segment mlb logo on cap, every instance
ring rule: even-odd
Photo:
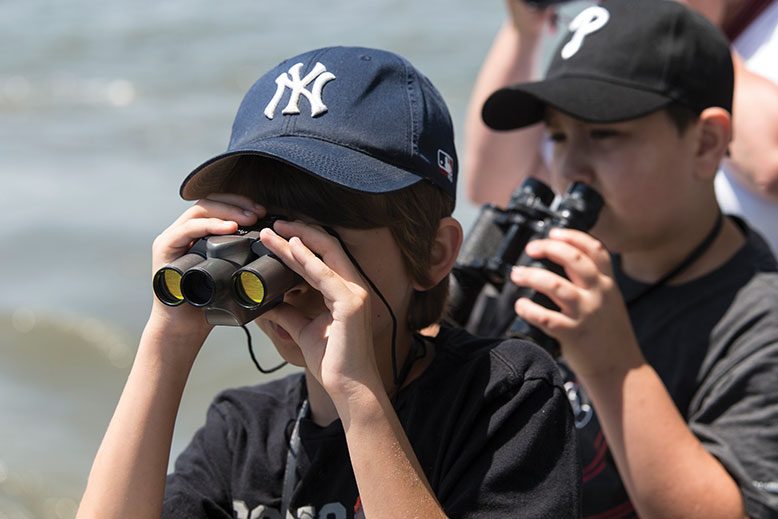
[[[454,164],[454,160],[452,157],[442,150],[438,150],[438,165],[442,172],[450,182],[453,182]]]

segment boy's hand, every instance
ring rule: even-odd
[[[220,193],[211,195],[200,200],[186,211],[171,225],[154,240],[152,248],[152,275],[166,265],[184,255],[197,239],[210,235],[222,235],[235,233],[239,225],[244,226],[252,225],[266,213],[265,209],[244,196]],[[203,310],[187,304],[171,307],[164,305],[154,296],[150,321],[169,327],[173,327],[182,331],[198,331],[207,333],[212,327],[206,323]]]
[[[599,241],[584,232],[565,229],[553,229],[548,239],[531,241],[526,248],[527,254],[536,259],[545,258],[564,267],[568,280],[545,269],[522,267],[514,268],[510,278],[515,284],[532,288],[546,295],[560,307],[559,311],[550,310],[525,298],[518,299],[515,306],[517,315],[559,341],[564,357],[578,376],[584,380],[623,371],[643,361],[623,299],[612,275],[609,254]]]
[[[374,353],[369,289],[336,238],[319,227],[297,222],[277,221],[272,229],[263,229],[260,236],[264,245],[322,295],[324,306],[318,315],[306,315],[299,309],[289,304],[282,304],[267,312],[264,317],[284,328],[301,349],[307,367],[333,399],[335,404],[358,396],[358,392],[366,387],[376,390],[383,387],[377,367]]]

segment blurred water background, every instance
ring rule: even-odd
[[[297,1],[269,0],[180,0],[90,1],[0,0],[0,263],[3,279],[0,294],[0,518],[73,518],[93,458],[125,381],[150,304],[150,246],[153,238],[188,206],[177,197],[180,181],[196,164],[225,149],[237,104],[256,77],[282,59],[315,47],[343,44],[384,48],[405,55],[439,87],[449,104],[461,144],[465,108],[474,77],[504,14],[502,1],[428,0]],[[242,330],[222,327],[214,332],[203,349],[189,381],[178,418],[171,460],[179,453],[204,418],[206,407],[216,392],[225,387],[263,381],[249,359]],[[255,328],[256,354],[269,365],[276,363],[276,354]],[[456,214],[468,228],[478,210],[460,196]]]

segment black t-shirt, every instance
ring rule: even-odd
[[[560,374],[549,356],[530,342],[476,338],[459,329],[443,328],[435,341],[436,357],[424,373],[401,391],[396,402],[397,415],[432,488],[447,514],[453,517],[498,517],[559,518],[580,516],[580,468],[572,416]],[[174,474],[168,476],[164,506],[164,517],[234,517],[250,519],[287,517],[279,512],[289,439],[303,395],[303,379],[300,373],[262,385],[226,391],[217,397],[208,412],[206,423],[177,461]],[[299,480],[289,506],[301,517],[342,518],[363,517],[341,421],[322,427],[305,418],[300,426],[301,454],[298,465]]]
[[[743,221],[735,219],[746,236],[746,244],[723,266],[709,274],[682,285],[662,287],[629,305],[630,318],[644,356],[658,374],[690,428],[707,450],[717,457],[738,483],[743,494],[748,515],[752,517],[778,517],[778,276],[775,259],[761,238],[748,229]],[[568,392],[576,418],[583,465],[583,515],[613,518],[635,517],[635,513],[612,458],[590,401],[562,361]],[[616,257],[614,266],[617,281],[627,302],[647,287],[620,271]]]

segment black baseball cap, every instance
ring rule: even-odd
[[[220,190],[225,178],[237,164],[240,156],[253,155],[267,157],[293,166],[312,175],[357,191],[373,193],[384,193],[401,189],[421,181],[433,183],[454,199],[456,195],[457,161],[451,117],[442,96],[429,80],[406,59],[389,51],[357,47],[327,47],[310,51],[287,59],[260,77],[247,92],[237,112],[227,150],[196,167],[183,182],[179,193],[185,200],[194,200]]]
[[[483,121],[495,130],[508,130],[524,127],[541,121],[548,105],[580,120],[597,123],[619,122],[647,115],[673,103],[685,106],[698,113],[709,107],[722,107],[731,113],[734,84],[734,70],[727,40],[723,34],[700,14],[673,0],[607,0],[583,10],[572,22],[554,53],[544,80],[513,85],[494,92],[486,101],[482,110]]]

